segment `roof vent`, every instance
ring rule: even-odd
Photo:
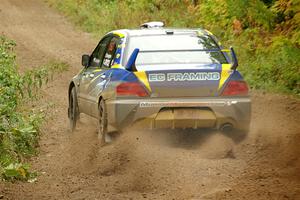
[[[163,22],[155,21],[153,22],[148,22],[141,25],[139,26],[142,28],[159,28],[164,27],[164,23]]]

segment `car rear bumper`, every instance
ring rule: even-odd
[[[157,99],[152,98],[146,99],[121,99],[111,100],[106,102],[108,109],[108,121],[114,128],[121,129],[134,124],[138,127],[154,129],[152,128],[214,128],[218,129],[227,124],[236,129],[247,131],[249,128],[251,113],[251,103],[250,98],[244,98],[191,98],[175,99],[171,98]]]

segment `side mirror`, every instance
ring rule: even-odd
[[[87,67],[89,66],[90,56],[88,55],[82,55],[82,66]]]
[[[232,60],[232,65],[231,69],[233,70],[237,70],[236,69],[238,66],[238,60],[233,47],[230,47],[230,51]]]
[[[135,64],[138,54],[140,50],[137,48],[135,48],[128,60],[128,61],[125,68],[129,71],[136,71],[136,67]]]

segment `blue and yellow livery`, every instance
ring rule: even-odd
[[[108,142],[111,138],[109,132],[114,131],[120,131],[126,127],[136,125],[152,129],[157,128],[191,128],[195,129],[202,128],[209,128],[225,130],[233,129],[247,132],[249,127],[251,104],[248,92],[248,87],[242,76],[237,69],[238,63],[233,48],[224,49],[214,35],[205,29],[178,29],[164,28],[160,22],[144,23],[140,29],[125,30],[116,30],[105,35],[90,55],[83,55],[82,62],[84,69],[72,79],[69,88],[69,108],[68,113],[72,130],[75,129],[79,114],[83,113],[99,119],[99,134],[104,141]]]

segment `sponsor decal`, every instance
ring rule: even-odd
[[[148,75],[149,82],[153,82],[172,81],[201,81],[212,80],[216,81],[220,80],[220,73],[216,72],[197,72],[195,73],[165,73],[167,74],[161,73],[153,73]]]
[[[235,101],[220,101],[218,102],[140,102],[139,105],[141,108],[158,107],[191,107],[208,106],[222,106],[220,107],[226,106],[230,106],[239,102]]]
[[[159,74],[149,74],[149,78],[148,76],[149,82],[159,82],[167,80],[166,79],[165,74],[161,73],[157,73]]]

